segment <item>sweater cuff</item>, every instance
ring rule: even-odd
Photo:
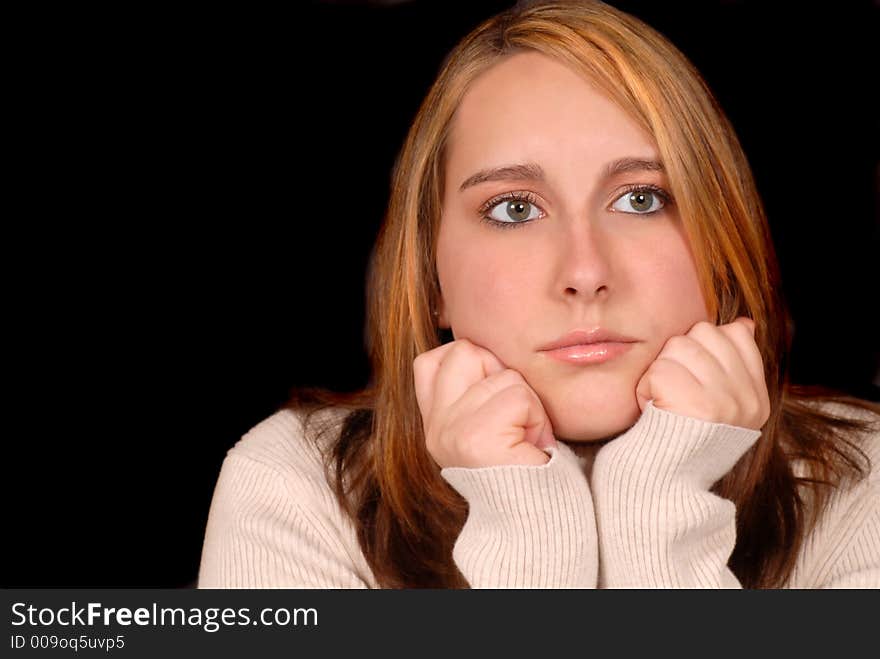
[[[552,459],[543,465],[507,465],[478,468],[446,467],[440,473],[469,503],[468,517],[454,548],[453,558],[473,588],[527,588],[566,587],[595,588],[598,566],[598,553],[593,506],[588,482],[577,457],[565,443],[557,442],[556,446],[545,449]]]
[[[685,479],[706,490],[732,469],[737,462],[761,435],[761,431],[698,419],[654,407],[653,402],[648,402],[639,420],[628,430],[607,444],[598,452],[593,473],[603,473],[616,466],[625,471],[628,480],[640,480],[662,486],[677,479]]]
[[[577,481],[585,478],[581,470],[577,456],[565,443],[557,441],[555,445],[542,450],[550,456],[550,460],[542,465],[503,465],[474,468],[462,467],[446,467],[441,470],[441,476],[455,488],[471,505],[471,510],[483,504],[488,504],[490,509],[497,508],[494,502],[502,502],[507,510],[507,503],[515,503],[520,500],[523,494],[543,492],[554,489],[558,483],[572,480]]]

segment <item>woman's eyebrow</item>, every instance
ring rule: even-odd
[[[656,160],[641,159],[628,157],[619,159],[609,163],[604,172],[603,179],[607,179],[619,174],[637,171],[658,171],[663,172],[665,169],[662,163]]]
[[[460,186],[460,193],[468,188],[485,182],[511,180],[521,180],[544,181],[545,175],[541,166],[535,163],[522,163],[481,170],[466,179]],[[610,178],[616,175],[638,171],[665,171],[662,163],[656,160],[625,157],[613,161],[606,166],[602,176],[603,180]]]
[[[504,180],[532,180],[543,181],[545,177],[543,170],[537,163],[525,163],[504,166],[482,170],[467,178],[460,186],[460,192],[470,187],[486,182]]]

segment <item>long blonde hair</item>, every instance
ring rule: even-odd
[[[368,289],[368,342],[373,373],[369,387],[350,396],[310,390],[295,391],[289,406],[306,411],[332,404],[351,410],[327,458],[328,473],[340,504],[354,521],[363,552],[380,584],[387,587],[455,587],[467,585],[452,561],[452,547],[468,513],[466,503],[441,477],[425,447],[421,418],[414,391],[412,365],[416,355],[441,345],[442,337],[432,312],[440,297],[434,258],[444,184],[444,154],[455,109],[475,78],[510,54],[525,50],[537,51],[567,64],[597,86],[654,137],[693,252],[702,289],[716,323],[728,323],[741,314],[754,319],[773,411],[757,444],[714,489],[737,504],[737,544],[729,564],[745,586],[779,586],[788,578],[805,531],[812,525],[831,486],[850,473],[857,476],[865,470],[863,456],[846,436],[868,426],[824,413],[813,403],[831,399],[878,412],[878,406],[824,390],[798,388],[788,382],[786,370],[792,331],[780,289],[778,265],[764,212],[745,156],[730,124],[696,69],[661,35],[637,19],[597,1],[524,2],[484,22],[463,39],[448,56],[414,120],[394,167],[389,208],[372,257]],[[796,478],[790,464],[794,457],[806,461],[812,471],[808,478]],[[805,505],[803,486],[810,490],[812,506]]]

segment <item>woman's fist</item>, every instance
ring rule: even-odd
[[[465,339],[460,339],[418,355],[413,364],[416,397],[420,408],[428,451],[440,467],[465,467],[474,468],[509,464],[538,465],[546,463],[550,457],[540,449],[555,445],[550,421],[537,395],[517,371],[506,368],[494,354]]]
[[[707,322],[698,322],[683,336],[674,336],[668,339],[660,353],[641,378],[636,389],[639,406],[642,410],[651,398],[657,408],[713,422],[759,430],[769,418],[770,406],[762,359],[754,338],[754,321],[741,317],[729,324],[717,326]]]

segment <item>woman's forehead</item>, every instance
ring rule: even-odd
[[[446,149],[446,167],[449,183],[457,187],[472,174],[469,170],[503,166],[512,163],[537,162],[546,168],[600,165],[620,157],[656,159],[657,151],[653,139],[622,109],[582,75],[548,56],[533,51],[511,56],[490,67],[475,80],[464,95],[453,119]]]

